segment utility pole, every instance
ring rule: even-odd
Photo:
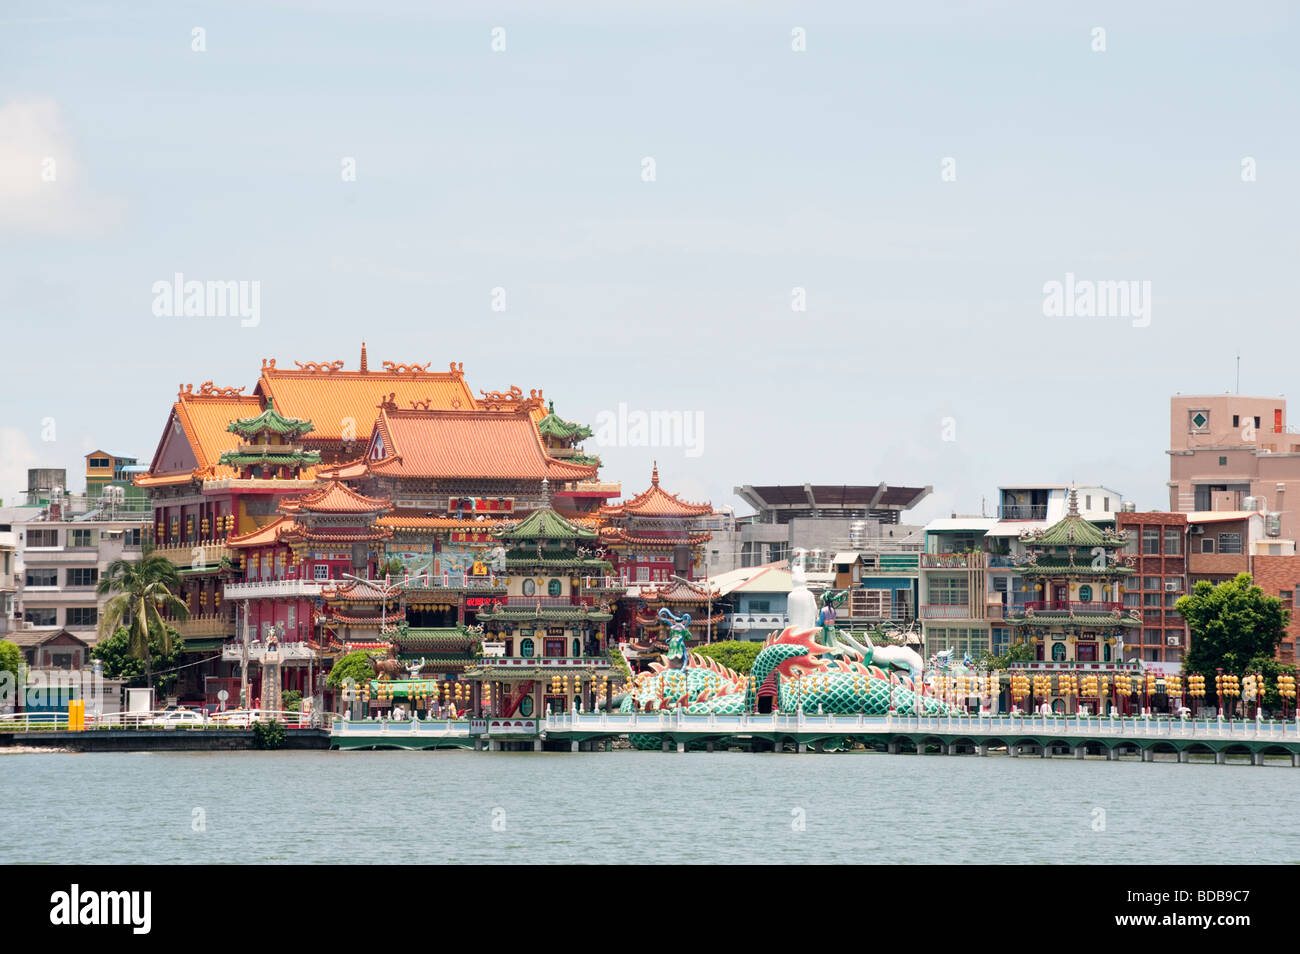
[[[241,680],[240,703],[242,709],[250,709],[248,695],[249,636],[248,628],[249,602],[246,598],[243,602],[243,621],[241,659]]]

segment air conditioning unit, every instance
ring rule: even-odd
[[[1198,524],[1194,524],[1189,527],[1188,531],[1189,535],[1203,535],[1205,531],[1204,527]]]
[[[1180,646],[1182,642],[1182,637],[1178,636],[1171,636],[1166,638],[1167,645],[1172,646]]]
[[[1178,591],[1180,588],[1180,583],[1177,581],[1165,581],[1164,588],[1167,591]]]

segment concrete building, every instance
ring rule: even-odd
[[[14,629],[15,620],[17,583],[16,577],[17,555],[17,536],[12,529],[12,524],[0,513],[0,638]]]
[[[713,550],[719,550],[717,566],[724,567],[726,549],[733,551],[732,563],[724,568],[757,566],[789,560],[796,550],[806,550],[825,563],[838,552],[884,546],[911,536],[920,527],[901,525],[900,514],[914,507],[932,492],[932,487],[895,487],[882,483],[871,485],[743,485],[733,491],[756,510],[754,514],[735,518],[735,529],[729,536],[715,533]]]
[[[138,559],[141,553],[142,528],[150,518],[150,510],[118,510],[110,514],[97,506],[98,501],[56,495],[46,508],[29,508],[11,523],[16,537],[17,600],[21,622],[15,622],[15,629],[23,632],[64,630],[94,646],[100,615],[109,597],[96,595],[96,586],[110,563],[117,558]]]
[[[1286,422],[1286,401],[1280,397],[1256,397],[1229,394],[1210,396],[1175,396],[1171,398],[1169,499],[1171,512],[1252,511],[1264,514],[1265,536],[1280,540],[1295,540],[1300,529],[1294,501],[1300,499],[1300,431]]]
[[[101,450],[97,450],[85,455],[86,467],[85,478],[88,491],[93,494],[95,488],[112,483],[126,483],[130,481],[133,471],[138,469],[138,459],[116,456]]]
[[[788,564],[780,562],[764,566],[739,568],[710,579],[717,599],[727,608],[719,624],[716,638],[756,641],[761,641],[788,626],[787,603],[792,587],[792,577]]]
[[[1123,607],[1142,613],[1142,627],[1130,635],[1132,642],[1126,651],[1131,656],[1139,656],[1143,662],[1181,662],[1188,644],[1187,622],[1174,609],[1175,601],[1189,591],[1188,575],[1189,541],[1195,542],[1199,537],[1189,536],[1188,514],[1131,511],[1120,513],[1117,525],[1127,536],[1123,553],[1126,560],[1131,560],[1135,571],[1122,582]]]

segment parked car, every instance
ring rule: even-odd
[[[249,727],[257,718],[252,711],[245,709],[232,709],[212,714],[211,720],[214,724],[231,727]]]
[[[171,728],[182,727],[201,727],[207,723],[202,713],[185,709],[171,709],[163,712],[153,714],[153,717],[143,723],[155,727]]]

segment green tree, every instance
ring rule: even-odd
[[[756,641],[747,641],[727,640],[696,647],[693,651],[716,661],[722,665],[744,675],[748,674],[758,653],[764,648],[764,643]]]
[[[1232,580],[1216,585],[1203,581],[1197,582],[1191,593],[1178,599],[1174,608],[1186,619],[1191,635],[1190,645],[1183,662],[1184,670],[1206,675],[1207,698],[1217,703],[1213,680],[1216,670],[1221,668],[1227,673],[1242,675],[1255,670],[1251,667],[1274,658],[1289,621],[1289,614],[1279,598],[1267,595],[1254,583],[1250,575],[1243,573]]]
[[[285,690],[282,695],[282,705],[285,712],[298,712],[301,705],[302,695],[301,691],[295,690]]]
[[[105,677],[126,679],[129,684],[152,685],[159,695],[164,694],[173,687],[178,677],[176,672],[164,672],[154,676],[151,671],[147,678],[152,679],[152,683],[146,682],[146,668],[144,660],[132,653],[130,646],[130,632],[125,626],[119,626],[111,636],[100,641],[91,651],[91,658],[101,660]],[[156,662],[165,670],[178,666],[184,647],[183,639],[172,630],[169,634],[170,650],[164,649],[163,642],[155,635],[151,635],[150,660]]]
[[[340,658],[333,666],[327,678],[327,686],[333,689],[343,689],[351,679],[352,684],[360,688],[375,677],[375,671],[372,665],[370,655],[365,651],[356,651]]]
[[[96,589],[99,595],[115,594],[106,604],[99,625],[100,638],[115,631],[122,625],[127,626],[129,653],[144,662],[145,685],[153,686],[152,669],[153,645],[157,644],[163,655],[172,656],[173,631],[162,613],[167,610],[177,620],[188,618],[188,609],[177,594],[182,583],[177,568],[168,558],[154,553],[152,546],[146,544],[138,560],[117,559],[111,562]]]
[[[16,695],[18,691],[18,679],[19,667],[24,661],[24,657],[20,648],[12,641],[0,640],[0,675],[6,673],[10,674],[12,681],[12,690],[15,694],[14,698],[5,698],[5,693],[0,691],[0,707],[10,704],[16,704]],[[0,690],[4,688],[0,683]]]
[[[1009,646],[1007,652],[999,655],[988,651],[981,652],[978,667],[990,670],[1007,670],[1011,663],[1035,661],[1036,651],[1033,645],[1027,641],[1018,640]]]

